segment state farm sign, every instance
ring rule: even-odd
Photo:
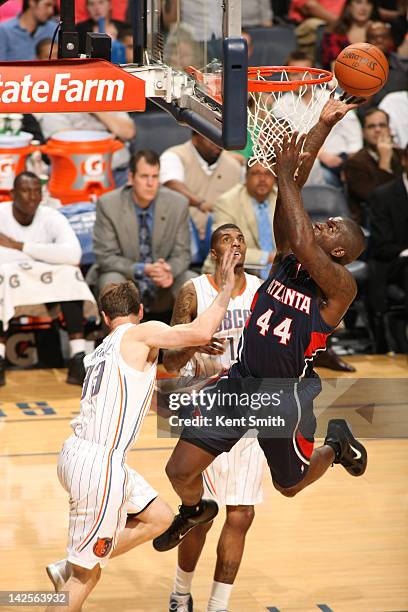
[[[0,63],[0,113],[69,112],[89,112],[113,110],[141,111],[145,109],[145,82],[127,73],[120,68],[104,60],[89,59],[87,60],[70,60]]]

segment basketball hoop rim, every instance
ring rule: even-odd
[[[335,76],[329,71],[317,68],[310,67],[288,66],[258,66],[248,68],[248,91],[253,93],[260,92],[277,92],[294,91],[303,86],[310,85],[317,85],[330,82]],[[318,76],[318,78],[298,79],[292,81],[286,80],[268,81],[260,79],[259,77],[269,77],[281,72],[292,73],[307,73]]]

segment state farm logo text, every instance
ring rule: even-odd
[[[98,102],[119,102],[123,100],[125,83],[122,79],[85,79],[81,80],[71,78],[71,73],[58,73],[50,76],[50,80],[33,80],[31,74],[27,74],[19,81],[11,80],[3,81],[0,73],[0,103],[11,104],[19,102],[30,103],[64,102],[68,103],[87,102],[91,100]]]

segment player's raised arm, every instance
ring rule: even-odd
[[[303,206],[299,185],[294,177],[296,169],[305,157],[301,152],[305,136],[298,137],[296,132],[291,139],[284,138],[282,151],[276,150],[276,164],[279,190],[281,201],[281,212],[289,245],[298,260],[309,273],[324,294],[326,304],[321,313],[327,323],[334,326],[339,323],[356,294],[356,284],[352,276],[344,266],[358,257],[364,248],[364,237],[359,226],[349,219],[336,218],[330,219],[325,223],[312,223]]]
[[[300,187],[303,187],[307,180],[311,171],[316,158],[332,128],[350,111],[357,108],[365,100],[361,98],[351,97],[344,101],[340,99],[335,99],[333,93],[324,106],[317,122],[311,129],[306,136],[304,147],[304,151],[310,155],[304,158],[299,168],[296,180]]]
[[[170,349],[180,347],[194,347],[208,344],[223,318],[228,305],[235,282],[234,271],[235,266],[241,255],[232,248],[225,252],[220,266],[221,282],[220,291],[210,306],[191,323],[176,325],[171,327],[163,323],[153,321],[141,325],[137,332],[137,340],[146,344],[152,348],[164,348]]]

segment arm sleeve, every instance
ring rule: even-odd
[[[97,265],[101,273],[117,271],[131,281],[135,276],[134,261],[123,256],[121,247],[119,243],[116,230],[111,220],[99,202],[96,207],[96,216],[93,237],[93,246]]]
[[[36,260],[52,264],[58,264],[79,265],[81,257],[81,246],[75,234],[68,221],[62,214],[57,211],[52,211],[53,214],[49,214],[49,218],[45,221],[47,228],[47,235],[50,241],[45,243],[25,242],[22,251]]]
[[[366,202],[373,190],[373,185],[371,181],[367,179],[367,170],[365,166],[358,161],[356,162],[352,157],[345,163],[345,170],[347,187],[350,193],[356,195],[361,200]],[[378,184],[385,184],[394,178],[392,174],[378,168]]]
[[[68,115],[63,113],[37,113],[33,115],[39,123],[45,140],[47,140],[54,134],[60,131],[72,129]]]
[[[260,12],[261,22],[264,23],[270,21],[272,21],[273,17],[273,14],[270,0],[260,0]]]
[[[177,154],[170,151],[165,151],[160,158],[160,182],[163,186],[167,182],[171,180],[177,180],[184,183],[185,176],[184,167],[182,162],[180,158]]]
[[[173,276],[175,279],[188,268],[191,262],[190,239],[190,233],[188,219],[188,206],[186,203],[178,220],[178,227],[173,248],[170,256],[167,261],[171,268]]]

